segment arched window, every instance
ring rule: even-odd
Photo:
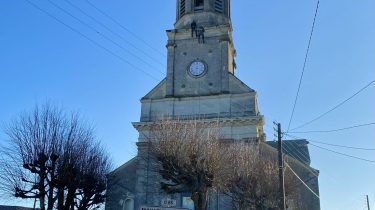
[[[204,0],[194,0],[194,11],[202,11],[204,8]]]
[[[131,198],[127,198],[123,204],[123,210],[134,210],[134,200]]]

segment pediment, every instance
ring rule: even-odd
[[[165,98],[166,94],[166,79],[163,79],[160,83],[153,88],[150,92],[145,95],[142,99],[158,99]]]
[[[234,94],[249,93],[251,93],[256,92],[248,86],[239,79],[233,75],[229,73],[229,93]],[[166,97],[166,79],[163,79],[160,83],[153,88],[150,92],[145,95],[142,99],[161,99]]]
[[[256,92],[248,86],[235,76],[231,74],[229,74],[229,92],[232,94],[247,93],[252,92]]]

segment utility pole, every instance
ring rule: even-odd
[[[370,210],[369,197],[370,196],[366,195],[367,205],[367,209]]]
[[[278,158],[279,176],[279,196],[280,201],[279,206],[280,210],[286,210],[285,192],[284,183],[284,164],[282,148],[282,139],[281,124],[279,123],[277,123],[277,128],[278,146]]]

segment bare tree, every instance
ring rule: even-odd
[[[207,209],[207,199],[209,189],[214,188],[225,194],[231,198],[236,209],[243,210],[271,210],[278,209],[279,200],[278,185],[278,177],[277,154],[274,149],[263,143],[252,140],[225,140],[221,138],[219,124],[213,123],[206,123],[193,120],[165,120],[152,125],[149,134],[149,148],[151,155],[156,163],[157,169],[162,178],[161,184],[161,188],[169,193],[184,192],[191,192],[194,203],[195,209],[199,210],[203,210]],[[289,170],[285,170],[285,175],[286,195],[289,206],[299,206],[298,188],[294,187],[298,185],[298,181]]]
[[[278,187],[278,169],[276,153],[263,143],[252,141],[240,141],[238,142],[232,141],[227,143],[224,161],[222,171],[223,184],[221,190],[227,195],[232,198],[234,206],[240,210],[251,210],[268,209],[266,210],[278,209],[279,198]],[[296,186],[297,181],[293,175],[289,171],[285,170],[285,177],[286,195],[289,202],[293,202],[298,199],[297,189],[292,186]],[[293,205],[296,206],[295,202]]]
[[[5,130],[9,140],[5,146],[1,148],[0,157],[0,181],[1,189],[13,194],[15,197],[25,199],[37,199],[41,210],[50,210],[54,209],[65,210],[72,209],[76,207],[80,209],[87,209],[94,208],[104,202],[104,198],[106,182],[106,174],[109,173],[111,165],[107,155],[102,148],[97,142],[92,128],[80,120],[77,114],[65,115],[62,110],[51,105],[47,104],[42,107],[36,107],[32,113],[25,113],[8,125]]]
[[[165,120],[155,124],[152,128],[150,133],[152,137],[149,144],[151,153],[159,164],[160,168],[160,174],[163,179],[161,186],[167,193],[186,192],[191,192],[194,205],[196,210],[203,210],[207,209],[208,193],[209,189],[217,184],[216,178],[220,170],[221,159],[220,142],[220,135],[218,123],[212,123],[204,124],[195,120]]]

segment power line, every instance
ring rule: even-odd
[[[303,167],[309,171],[312,175],[318,177],[318,172],[314,171],[313,170],[310,166],[297,159],[296,157],[300,158],[302,160],[307,159],[311,159],[304,154],[300,152],[298,148],[291,149],[288,144],[284,144],[283,142],[283,145],[285,149],[289,154],[290,155],[286,154],[289,156],[297,160],[301,165]],[[299,153],[296,153],[297,152]]]
[[[318,177],[319,175],[319,171],[315,171],[314,168],[313,168],[308,165],[307,165],[300,161],[297,161],[300,163],[300,167],[301,166],[311,173],[312,176],[314,177]],[[288,144],[283,145],[286,147],[284,147],[290,154],[292,150],[293,151],[299,151],[298,148],[297,149],[294,145],[294,149],[290,149],[288,145],[287,147]],[[325,175],[329,176],[332,180],[337,180],[334,178],[326,172],[325,171]],[[310,178],[312,177],[305,179],[304,182],[306,182],[312,179]],[[304,153],[300,153],[303,157],[307,157]],[[299,157],[300,157],[297,153],[296,155]],[[296,158],[294,157],[290,156],[293,158]],[[293,154],[295,154],[294,152]]]
[[[299,149],[294,146],[294,148],[290,148],[290,146],[292,145],[284,143],[287,141],[283,141],[283,147],[286,151],[289,154],[285,154],[288,156],[292,158],[297,160],[300,164],[301,166],[307,170],[314,176],[318,177],[319,175],[317,171],[313,171],[313,168],[312,168],[308,165],[303,162],[299,161],[301,160],[311,159],[305,155],[307,154],[301,153]],[[297,157],[301,159],[299,160],[297,158]]]
[[[286,140],[284,140],[283,143],[283,145],[291,157],[295,156],[301,159],[301,161],[305,160],[309,160],[311,158],[309,157],[305,154],[300,151],[299,148],[298,148],[294,145],[286,143],[284,143],[288,141]],[[292,147],[294,148],[291,148]]]
[[[297,158],[299,158],[301,163],[305,165],[307,165],[302,162],[304,160],[310,160],[310,157],[300,151],[299,148],[296,147],[296,145],[292,144],[285,143],[289,141],[288,140],[284,140],[283,143],[285,150],[290,154],[288,155],[296,159]],[[286,133],[282,133],[283,135]],[[296,139],[294,140],[298,140],[300,139]],[[289,148],[292,147],[294,148]]]
[[[375,80],[373,80],[367,84],[359,90],[349,97],[332,108],[320,115],[315,118],[292,129],[290,130],[295,130],[306,126],[307,125],[308,125],[323,117],[329,113],[333,111],[341,106],[350,100],[363,91],[370,86],[375,83]]]
[[[302,162],[304,160],[310,160],[310,156],[309,158],[305,153],[303,153],[298,149],[300,148],[296,148],[296,145],[292,144],[285,143],[289,141],[285,140],[283,142],[283,147],[287,152],[288,153],[287,155],[294,158],[294,159],[298,159],[299,157],[300,161],[298,162],[303,163],[301,164],[307,167],[311,167]],[[311,169],[307,169],[315,175],[317,176]],[[290,147],[294,147],[295,148],[290,148]],[[283,132],[282,134],[284,134]]]
[[[356,125],[342,128],[335,129],[329,130],[319,130],[307,131],[303,131],[287,132],[290,133],[324,133],[335,132],[351,129],[361,127],[373,125],[375,125],[375,122],[371,123],[369,123]]]
[[[98,31],[97,29],[83,21],[66,10],[52,1],[53,0],[49,0],[47,1],[63,12],[76,20],[87,27],[91,30],[98,34],[105,39],[131,55],[147,65],[152,69],[155,69],[155,67],[146,61],[142,58],[125,48],[121,45],[118,43],[114,41],[104,34]],[[163,74],[164,73],[158,70],[159,72]]]
[[[301,182],[310,192],[318,198],[320,198],[318,194],[313,191],[298,175],[290,166],[286,161],[285,164],[292,172]]]
[[[304,60],[302,71],[299,81],[298,87],[296,95],[294,102],[292,111],[291,116],[289,122],[287,131],[289,131],[291,123],[292,122],[296,106],[299,95],[300,90],[306,66],[308,56],[310,48],[312,37],[315,25],[317,15],[319,7],[319,3],[320,1],[318,0],[317,3],[314,16],[312,25],[309,38],[308,44]]]
[[[361,158],[356,156],[351,155],[339,152],[326,148],[310,143],[310,145],[311,145],[318,148],[331,152],[337,154],[348,157],[364,161],[372,163],[375,163],[375,161],[366,159],[365,158]]]
[[[350,146],[340,145],[327,143],[319,141],[311,140],[310,139],[307,141],[316,142],[314,143],[324,144],[326,145],[339,147],[351,149],[364,150],[370,151],[374,151],[375,149],[371,148],[367,148],[357,147]]]
[[[89,41],[93,44],[102,49],[111,55],[117,58],[121,61],[127,64],[137,70],[143,73],[153,79],[157,81],[159,81],[159,79],[158,79],[152,75],[140,68],[134,65],[128,61],[117,54],[113,52],[107,48],[87,36],[76,29],[70,26],[47,11],[43,9],[29,0],[25,0],[26,2],[32,6],[58,22],[68,28],[74,32],[78,34]]]
[[[122,40],[135,49],[142,53],[149,58],[155,62],[159,64],[164,68],[165,68],[165,65],[158,60],[151,56],[146,52],[134,44],[127,40],[120,34],[114,31],[107,26],[91,15],[86,12],[82,9],[68,0],[65,0],[69,5],[79,11],[87,17],[88,17],[92,20],[97,23],[104,28]]]
[[[324,144],[326,145],[340,147],[350,149],[364,150],[369,151],[374,151],[375,149],[371,148],[356,147],[343,145],[335,144],[328,143],[320,141],[313,140],[309,139],[308,141],[310,142],[314,142],[320,144]],[[295,138],[301,138],[299,137],[286,134],[288,136]]]
[[[311,166],[304,163],[298,160],[296,157],[301,158],[302,160],[307,159],[311,159],[304,153],[300,152],[299,148],[295,147],[297,146],[293,144],[283,144],[283,148],[290,154],[292,154],[296,156],[286,155],[297,160],[300,166],[301,166],[311,173],[312,176],[314,177],[318,177],[319,176],[319,172],[314,170]],[[329,176],[332,180],[337,180],[334,178],[326,172],[325,174]],[[309,179],[304,180],[304,182],[308,182],[313,177],[308,178]],[[283,143],[287,142],[288,141],[283,141]],[[294,148],[292,148],[288,147],[290,146]],[[294,139],[297,140],[299,139]],[[302,155],[302,158],[301,157]]]
[[[124,30],[126,31],[138,40],[145,44],[147,46],[151,49],[158,53],[164,57],[166,57],[165,54],[164,54],[155,48],[151,46],[151,45],[141,38],[134,33],[130,30],[124,26],[112,17],[106,13],[102,10],[100,9],[89,1],[90,0],[85,0],[88,4],[100,13],[109,19]]]

